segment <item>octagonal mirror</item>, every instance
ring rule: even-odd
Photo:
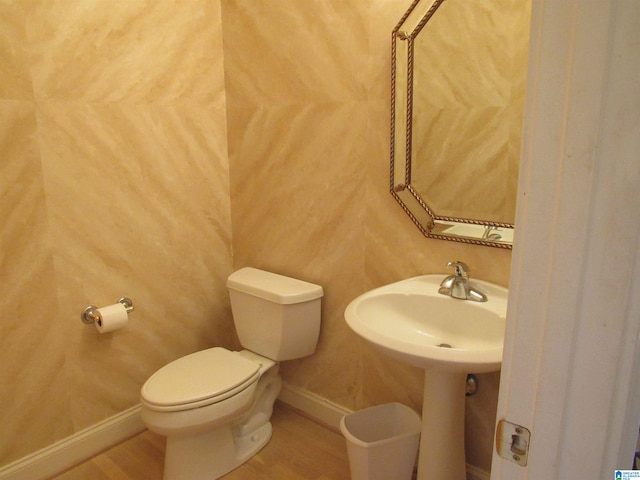
[[[527,71],[530,11],[530,0],[415,0],[394,30],[392,37],[392,109],[391,192],[414,223],[428,237],[505,248],[512,246]]]

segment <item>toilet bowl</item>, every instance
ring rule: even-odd
[[[315,349],[319,332],[321,286],[251,268],[246,268],[233,273],[228,280],[233,314],[240,341],[246,349],[238,352],[216,347],[191,354],[173,361],[153,374],[141,388],[142,420],[150,430],[167,437],[164,473],[164,480],[208,480],[218,478],[246,462],[268,442],[272,434],[270,419],[275,401],[281,388],[278,362],[311,354]]]

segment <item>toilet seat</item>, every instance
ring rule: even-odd
[[[141,390],[141,397],[143,401],[150,409],[158,411],[177,411],[198,408],[222,401],[237,394],[256,382],[260,376],[260,370],[261,364],[236,353],[219,347],[209,349],[197,352],[175,360],[159,370],[146,381]]]

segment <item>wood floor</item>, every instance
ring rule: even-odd
[[[341,434],[324,427],[277,402],[272,419],[274,432],[271,440],[261,451],[246,463],[223,477],[226,480],[344,480],[350,478],[345,441]],[[162,476],[165,442],[164,438],[147,431],[54,478],[59,480],[161,480]]]

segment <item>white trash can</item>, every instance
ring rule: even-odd
[[[342,418],[340,424],[340,428],[347,441],[347,450],[352,480],[411,480],[414,466],[417,458],[421,428],[421,417],[409,407],[399,403],[388,403],[352,413]]]

